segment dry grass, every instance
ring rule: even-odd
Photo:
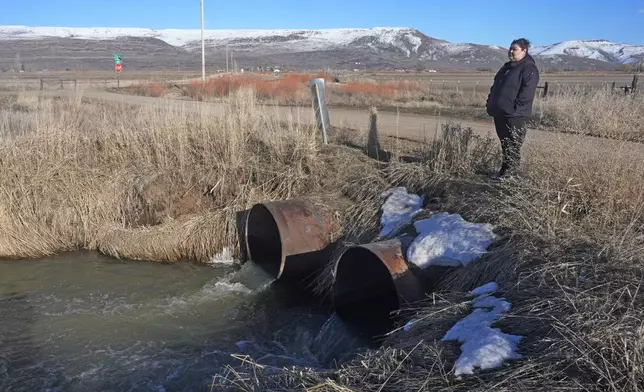
[[[189,97],[200,100],[214,97],[216,98],[227,97],[231,94],[241,89],[251,88],[255,93],[256,98],[260,100],[264,103],[295,104],[309,103],[309,91],[308,84],[312,78],[326,77],[322,74],[313,75],[292,73],[279,78],[269,77],[267,75],[253,74],[224,75],[209,79],[202,87],[201,81],[191,82],[187,88],[186,93]]]
[[[138,83],[128,88],[129,92],[136,95],[146,96],[153,97],[163,97],[167,95],[170,90],[167,83],[155,82],[151,82],[147,83]]]
[[[644,104],[644,94],[639,93],[626,95],[618,92],[613,92],[608,89],[597,89],[589,91],[581,87],[561,88],[560,90],[546,99],[538,100],[535,106],[535,121],[542,126],[560,131],[578,133],[624,140],[644,141],[644,113],[641,109]]]
[[[194,82],[183,92],[191,98],[200,100],[227,97],[230,93],[250,86],[256,92],[256,96],[262,103],[296,105],[310,105],[308,82],[315,77],[325,77],[327,81],[327,103],[332,106],[367,107],[376,106],[381,110],[393,110],[442,116],[446,115],[467,118],[488,118],[484,105],[490,88],[483,86],[463,86],[425,81],[391,81],[365,80],[334,83],[331,77],[320,74],[286,74],[278,78],[255,74],[227,75],[211,79],[202,87],[200,82]],[[533,121],[535,126],[560,132],[577,133],[623,140],[644,141],[644,115],[641,109],[644,99],[642,94],[623,94],[620,90],[612,91],[607,87],[594,88],[584,85],[559,85],[551,87],[548,98],[544,99],[539,90],[535,100]],[[169,92],[160,85],[152,84],[139,86],[128,91],[137,94],[151,96],[163,96]]]
[[[242,90],[234,96],[224,114],[204,112],[200,115],[185,113],[171,107],[163,110],[119,106],[115,104],[81,103],[80,98],[52,100],[24,94],[6,101],[0,115],[0,193],[0,258],[38,257],[62,251],[82,248],[99,250],[110,255],[129,258],[167,261],[188,260],[206,261],[225,246],[236,247],[237,239],[233,215],[259,201],[305,196],[336,198],[335,183],[354,171],[376,166],[364,160],[359,152],[349,149],[339,150],[335,147],[320,148],[314,129],[293,124],[283,125],[276,122],[270,114],[270,110],[257,107],[252,92]]]
[[[498,184],[478,175],[498,163],[498,146],[493,142],[452,126],[429,144],[396,150],[388,140],[381,140],[382,148],[394,151],[388,164],[369,159],[359,150],[336,144],[321,148],[312,129],[273,122],[268,109],[259,109],[253,92],[239,92],[221,117],[211,113],[192,115],[170,110],[159,111],[67,100],[38,99],[26,94],[4,102],[0,117],[0,254],[4,257],[36,257],[67,249],[89,248],[124,257],[173,261],[186,259],[206,260],[224,246],[236,246],[233,213],[261,200],[313,195],[334,201],[342,213],[347,243],[369,241],[376,236],[380,192],[392,186],[407,186],[410,191],[423,193],[432,210],[459,212],[469,221],[492,222],[506,238],[476,263],[449,273],[427,300],[403,311],[404,317],[421,319],[410,332],[392,332],[381,349],[368,351],[335,369],[276,369],[250,363],[217,379],[235,390],[261,391],[268,390],[354,391],[467,390],[577,390],[644,391],[644,299],[641,288],[644,247],[644,153],[639,144],[603,139],[584,139],[565,134],[548,145],[536,142],[524,150],[522,178]],[[492,280],[497,281],[514,308],[494,326],[507,332],[526,336],[519,349],[524,358],[497,369],[461,379],[454,378],[451,368],[460,351],[457,345],[438,341],[449,327],[471,309],[466,291]],[[334,130],[332,141],[352,139]],[[352,136],[354,145],[362,146],[367,138]],[[608,122],[597,122],[595,126],[609,128]]]
[[[257,74],[243,74],[239,75],[225,75],[209,79],[203,87],[200,82],[192,82],[186,92],[191,98],[202,100],[211,97],[225,97],[241,88],[252,87],[260,100],[264,103],[310,105],[309,81],[315,78],[324,78],[327,83],[327,100],[330,105],[365,107],[375,105],[382,107],[396,107],[404,109],[431,110],[440,113],[440,109],[447,110],[454,107],[475,108],[484,102],[487,95],[487,89],[477,89],[461,90],[441,85],[407,81],[395,81],[391,82],[370,80],[352,81],[345,83],[334,83],[330,76],[322,74],[286,74],[278,78]]]
[[[401,312],[406,319],[420,319],[409,332],[394,331],[379,350],[371,350],[331,371],[292,368],[268,373],[252,364],[245,366],[254,373],[238,371],[227,376],[240,390],[391,391],[429,390],[452,391],[510,391],[575,390],[642,391],[644,386],[644,297],[642,290],[644,251],[644,151],[621,142],[599,139],[592,150],[584,139],[562,134],[567,142],[533,146],[525,152],[523,173],[520,179],[493,185],[475,175],[476,165],[454,165],[449,162],[469,162],[477,148],[453,148],[465,143],[444,137],[440,142],[450,146],[440,165],[433,161],[389,165],[382,172],[388,183],[403,185],[439,200],[434,209],[461,213],[467,220],[492,222],[506,238],[476,263],[449,273],[427,300]],[[459,379],[453,376],[452,367],[460,352],[457,344],[439,341],[448,328],[470,311],[470,299],[465,292],[490,281],[497,281],[502,288],[501,294],[513,304],[513,310],[494,325],[505,332],[526,336],[519,349],[524,359],[508,363],[502,368]],[[362,199],[375,199],[380,187],[372,187],[367,182],[354,184],[354,192]],[[450,170],[456,167],[462,171],[456,176]],[[480,156],[479,164],[484,167],[488,163]]]

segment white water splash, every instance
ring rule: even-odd
[[[235,276],[235,273],[231,273],[215,281],[207,283],[200,291],[200,295],[203,295],[208,298],[217,299],[221,298],[222,294],[229,293],[251,294],[254,291],[239,282],[232,282]]]
[[[233,258],[233,254],[230,248],[224,247],[220,252],[216,254],[208,261],[206,263],[211,265],[224,264],[235,264],[239,261]]]

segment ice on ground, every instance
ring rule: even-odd
[[[479,296],[487,294],[490,294],[498,290],[498,284],[494,282],[490,282],[471,291],[471,295],[475,296]]]
[[[452,267],[466,266],[486,252],[488,246],[498,239],[498,235],[494,233],[492,225],[466,222],[460,215],[443,212],[436,214],[429,218],[415,222],[414,226],[419,234],[407,250],[408,261],[423,269],[433,265]]]
[[[232,264],[236,263],[236,261],[233,257],[233,255],[231,249],[227,247],[224,247],[221,252],[218,253],[211,258],[207,263],[210,264]]]
[[[454,372],[457,377],[463,374],[473,374],[475,367],[483,370],[496,368],[501,366],[505,360],[520,359],[522,355],[518,354],[518,345],[524,336],[505,334],[499,329],[490,327],[501,315],[511,310],[511,304],[504,299],[488,295],[491,286],[498,287],[496,283],[492,282],[473,290],[473,293],[482,293],[474,299],[473,304],[474,309],[472,313],[459,321],[443,336],[442,341],[455,340],[461,342],[461,354],[454,365]]]
[[[380,197],[387,198],[382,207],[381,226],[381,231],[379,235],[382,237],[390,235],[397,229],[406,224],[410,223],[413,217],[417,214],[422,211],[423,197],[413,194],[408,194],[406,187],[396,187],[383,192]]]
[[[412,319],[404,325],[403,330],[407,333],[418,320],[414,319]]]

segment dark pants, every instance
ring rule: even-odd
[[[526,136],[528,117],[494,117],[494,121],[497,134],[501,143],[502,151],[502,165],[499,174],[504,175],[508,169],[519,167],[520,161],[520,150]]]

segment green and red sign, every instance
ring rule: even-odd
[[[121,52],[119,53],[113,53],[112,56],[113,59],[115,64],[115,71],[116,73],[120,73],[122,69],[122,61],[123,53]]]

